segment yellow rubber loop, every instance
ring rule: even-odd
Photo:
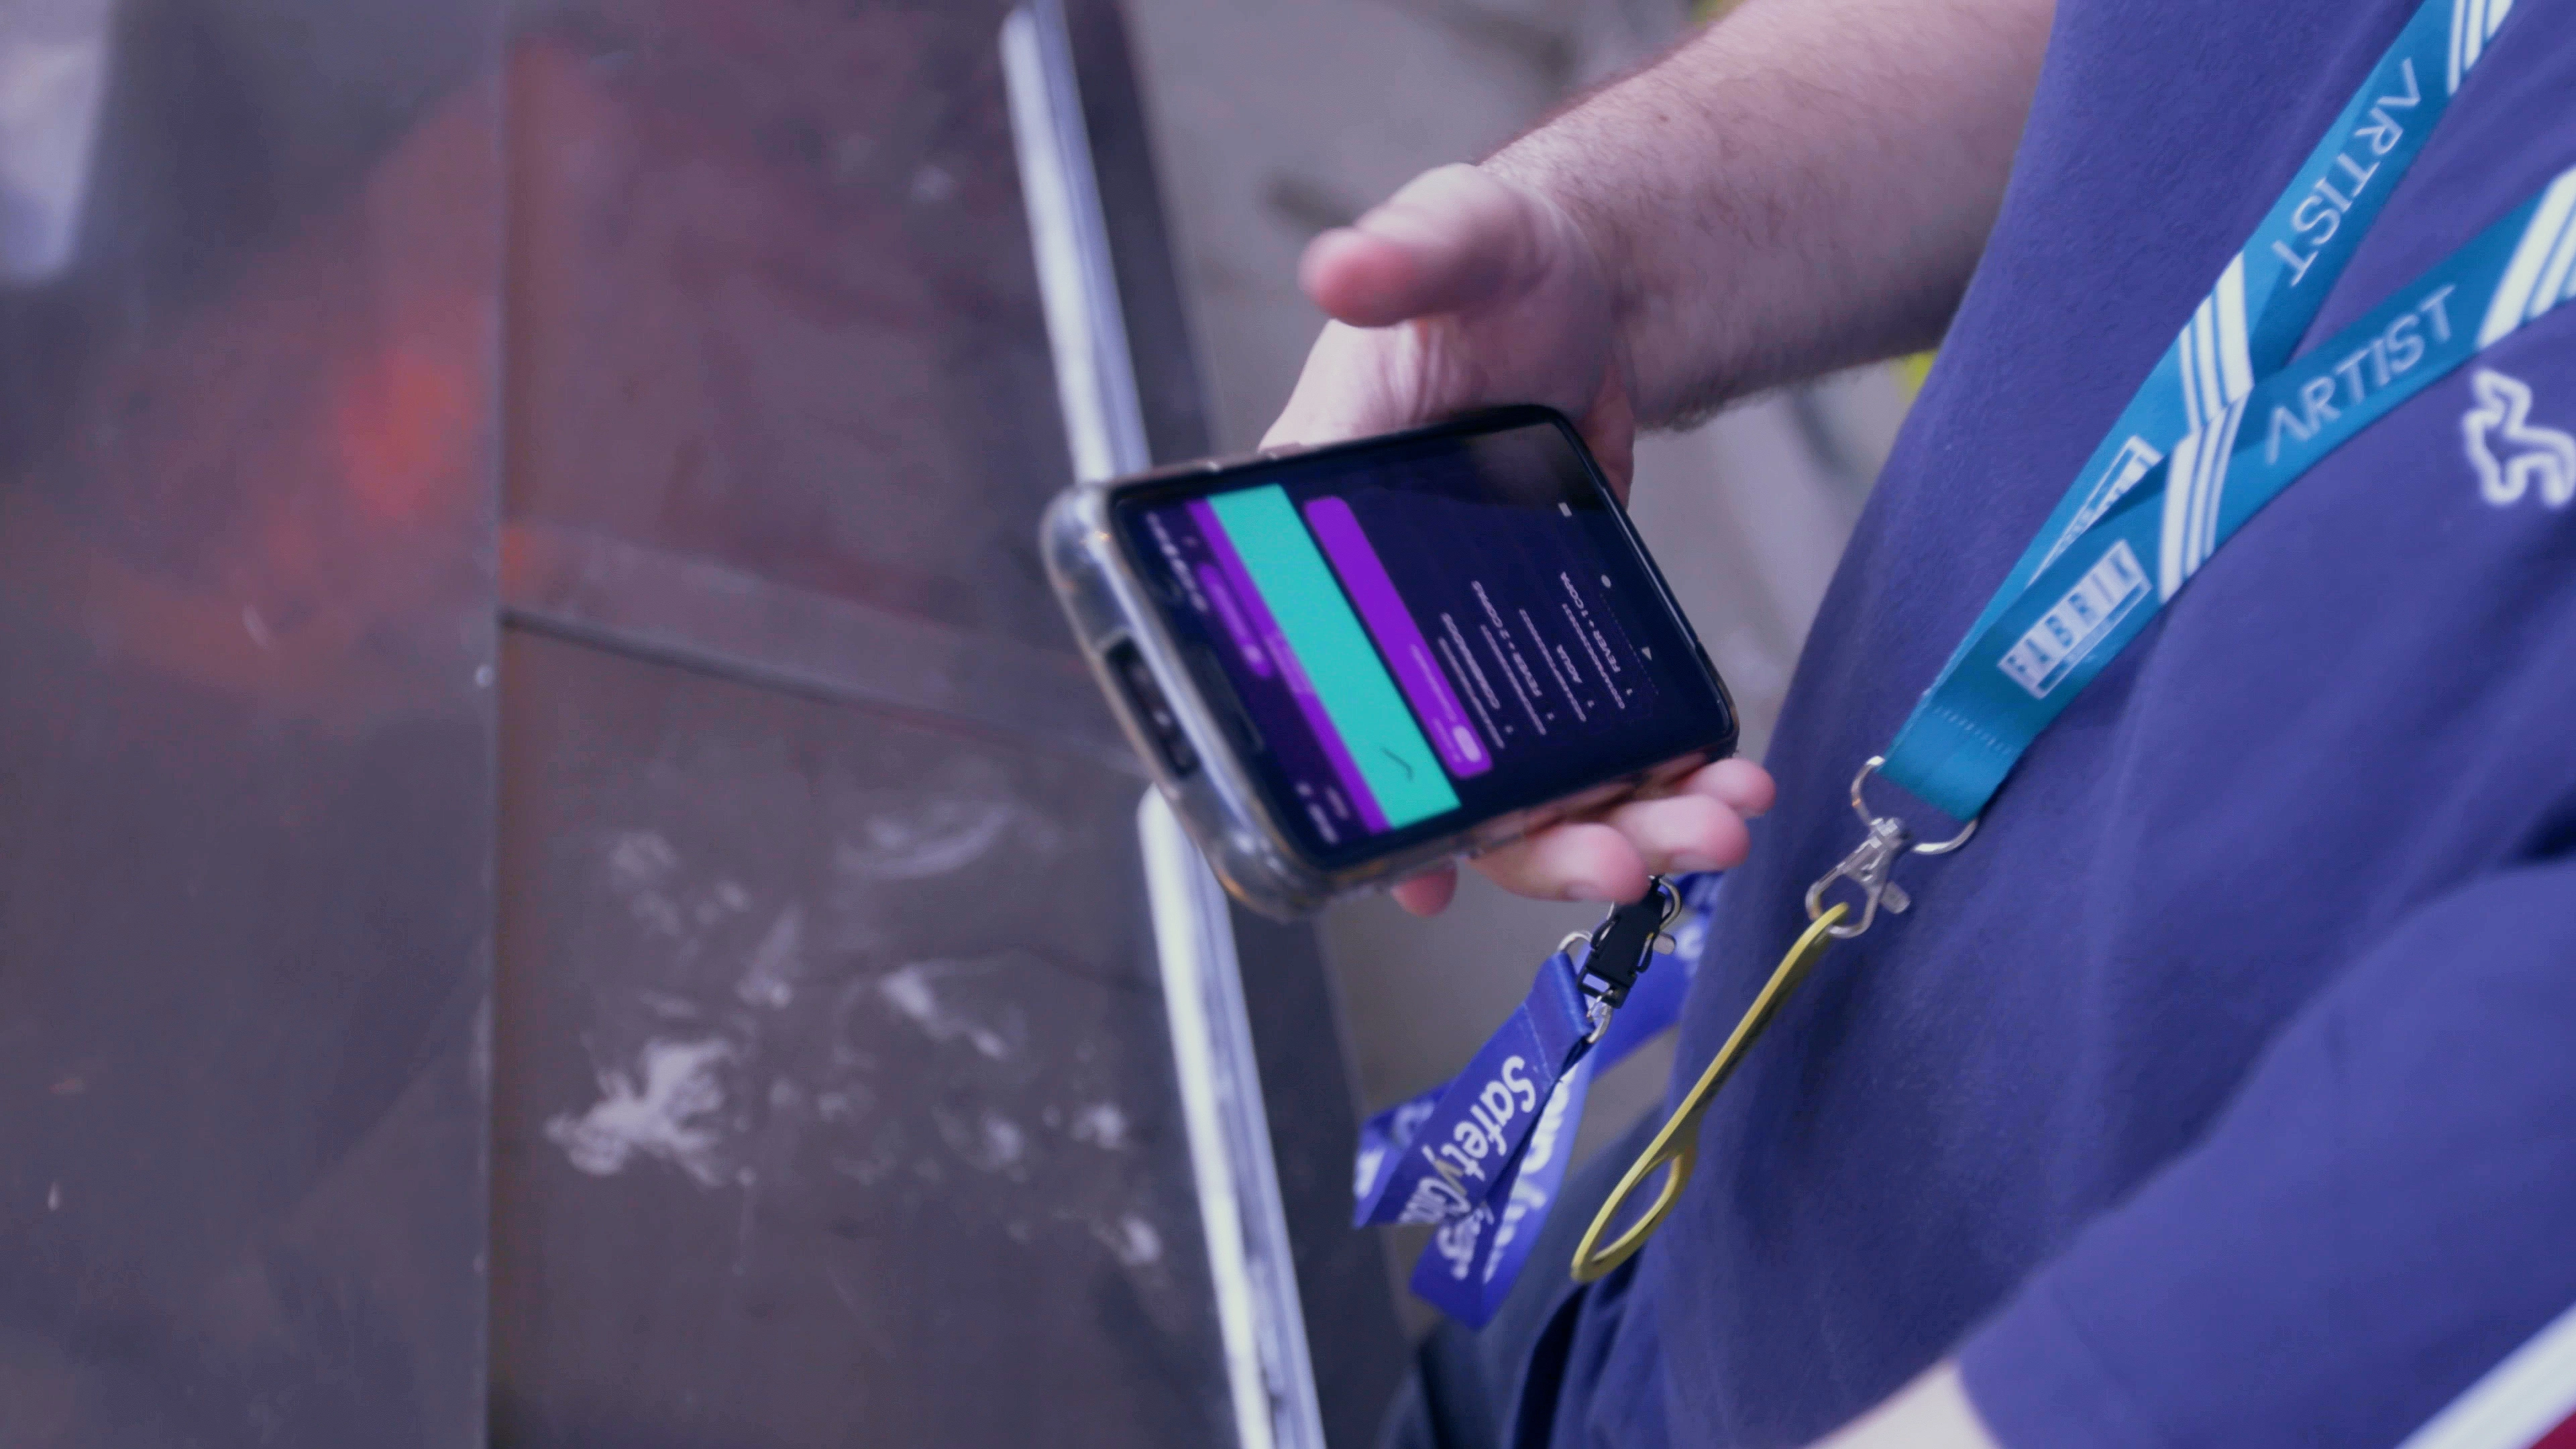
[[[1830,929],[1848,916],[1849,906],[1839,902],[1815,920],[1790,948],[1744,1016],[1680,1105],[1621,1179],[1592,1221],[1577,1249],[1571,1271],[1576,1281],[1589,1282],[1604,1276],[1635,1253],[1671,1211],[1694,1164],[1700,1120],[1717,1092],[1832,941]],[[1604,1248],[1599,1242],[1624,1205],[1657,1170],[1668,1165],[1671,1169],[1647,1212]]]

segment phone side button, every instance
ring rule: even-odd
[[[1163,761],[1177,779],[1197,770],[1199,759],[1154,675],[1132,640],[1122,639],[1110,646],[1105,655],[1113,677],[1118,681],[1131,712],[1153,739]]]

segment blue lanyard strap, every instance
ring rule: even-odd
[[[1430,1223],[1437,1227],[1412,1276],[1414,1292],[1471,1327],[1487,1322],[1522,1268],[1566,1172],[1574,1128],[1580,1123],[1590,1081],[1677,1020],[1687,978],[1684,970],[1645,971],[1654,954],[1668,946],[1685,963],[1696,959],[1719,878],[1713,874],[1656,883],[1642,903],[1617,909],[1589,939],[1577,937],[1543,963],[1528,995],[1456,1078],[1370,1118],[1363,1126],[1355,1178],[1355,1224]]]
[[[2247,520],[2325,457],[2398,405],[2566,299],[2576,274],[2576,171],[2569,171],[2304,358],[2272,372],[2176,442],[2170,456],[1983,621],[1911,716],[1886,757],[1885,772],[1944,810],[1969,818],[1981,810],[2030,743]]]
[[[1980,690],[1949,688],[1964,674],[1984,673],[1995,657],[1981,652],[2007,613],[2030,620],[2065,598],[2063,561],[2116,515],[2163,497],[2178,497],[2175,538],[2110,562],[2157,573],[2157,605],[2216,547],[2213,473],[2223,483],[2233,438],[2259,381],[2281,369],[2510,8],[2510,0],[2424,0],[2164,353],[1987,605],[1884,756],[1886,775],[1959,820],[1974,820],[2018,757],[2082,683],[2047,671],[2063,661],[2040,648],[2017,659],[2038,669],[2046,709],[1986,712]],[[2114,571],[2094,580],[2115,599],[2129,599],[2130,578]],[[2117,650],[2106,637],[2090,647],[2103,663]],[[2103,552],[2086,548],[2084,575]],[[2136,610],[2136,626],[2154,612]]]
[[[1436,1090],[1373,1116],[1364,1126],[1355,1186],[1354,1224],[1439,1223],[1465,1218],[1509,1188],[1507,1180],[1548,1099],[1589,1052],[1593,1027],[1577,983],[1578,971],[1570,953],[1561,950],[1544,961],[1526,998],[1455,1079]]]
[[[2576,167],[2309,354],[2265,376],[2187,435],[2131,491],[2040,567],[2034,580],[1981,623],[1906,726],[1890,759],[1865,763],[1852,791],[1867,832],[1861,846],[1806,893],[1811,924],[1704,1075],[1598,1211],[1575,1260],[1577,1278],[1595,1279],[1632,1255],[1674,1205],[1691,1168],[1698,1121],[1741,1054],[1832,940],[1861,933],[1878,910],[1904,911],[1908,902],[1887,873],[1902,855],[1955,850],[1970,832],[1938,845],[1916,844],[1901,821],[1870,815],[1861,792],[1868,775],[1906,748],[1949,795],[1914,788],[1972,822],[2029,742],[2144,628],[2147,621],[2254,513],[2379,417],[2576,293]],[[1826,903],[1826,890],[1844,879],[1859,885],[1865,904],[1855,920],[1848,903]],[[1660,1168],[1663,1184],[1630,1228],[1610,1235]]]
[[[1599,1210],[1574,1263],[1578,1278],[1597,1278],[1633,1254],[1677,1200],[1692,1163],[1698,1117],[1781,998],[1813,966],[1831,940],[1861,934],[1880,911],[1908,908],[1889,871],[1907,853],[1940,854],[1966,844],[1984,808],[2031,743],[2255,513],[2378,418],[2576,293],[2576,169],[2570,169],[2358,320],[2295,361],[2287,358],[2388,189],[2373,168],[2402,170],[2505,13],[2498,0],[2470,10],[2439,0],[2419,10],[2288,193],[2227,268],[1881,758],[1863,764],[1851,792],[1866,833],[1860,846],[1806,892],[1810,925],[1725,1048]],[[1968,826],[1949,842],[1918,844],[1903,821],[1872,814],[1862,792],[1879,769]],[[1633,1227],[1609,1234],[1659,1168],[1664,1183]],[[2437,42],[2445,85],[2438,97],[2422,84]],[[1846,880],[1862,892],[1860,912],[1826,894]],[[2398,111],[2423,117],[2411,133],[2397,123]]]

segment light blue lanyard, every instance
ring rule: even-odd
[[[2223,541],[2222,512],[2242,522],[2254,485],[2230,463],[2259,381],[2279,372],[2508,11],[2512,0],[2425,0],[2206,296],[2102,441],[1884,754],[1884,774],[1958,820],[1973,821],[2034,738]],[[2115,519],[2144,509],[2156,522],[2145,539],[2121,530],[2121,547],[2101,546]],[[2358,402],[2382,412],[2387,356],[2380,353]],[[2309,462],[2327,449],[2302,448]]]
[[[1851,792],[1868,838],[1808,893],[1808,910],[1828,936],[1851,937],[1908,901],[1887,875],[1897,858],[1955,850],[2030,743],[2254,513],[2374,420],[2576,293],[2576,169],[2571,169],[2332,339],[2289,360],[2336,279],[2505,16],[2512,0],[2426,0],[2170,347],[1880,758],[1864,764]],[[1437,1221],[1441,1225],[1412,1280],[1415,1291],[1471,1326],[1488,1320],[1519,1270],[1558,1187],[1591,1072],[1604,1062],[1578,1028],[1578,959],[1561,952],[1543,967],[1529,1001],[1459,1079],[1372,1119],[1362,1136],[1359,1221]],[[1878,770],[1969,826],[1949,842],[1920,844],[1902,822],[1870,813],[1861,786]],[[1501,1060],[1536,1052],[1550,1063],[1533,1105],[1485,1133],[1472,1105],[1497,1094]],[[1667,971],[1618,1016],[1622,1045],[1644,1040],[1679,1014],[1679,975]],[[1484,1136],[1494,1154],[1494,1174],[1463,1185],[1460,1172],[1441,1172],[1425,1149]],[[1686,881],[1684,935],[1699,936],[1714,902],[1714,876]],[[1846,878],[1865,896],[1859,915],[1823,924],[1825,891]],[[1628,1247],[1589,1266],[1597,1273],[1635,1247]],[[1623,1182],[1605,1217],[1635,1185]]]
[[[2029,742],[2139,633],[2167,599],[2252,516],[2319,461],[2385,413],[2567,298],[2576,251],[2576,171],[2570,171],[2300,361],[2271,373],[2174,446],[2167,477],[2149,479],[2097,519],[2029,584],[2000,601],[1918,707],[1887,756],[1886,772],[1948,810],[1969,815],[1980,809]]]

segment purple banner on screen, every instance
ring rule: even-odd
[[[1493,768],[1492,754],[1465,712],[1424,637],[1346,501],[1327,496],[1305,505],[1304,516],[1383,655],[1389,660],[1398,683],[1451,776],[1465,779]]]
[[[1389,828],[1383,809],[1369,789],[1347,747],[1255,584],[1215,510],[1202,499],[1188,504],[1190,515],[1208,544],[1228,592],[1242,610],[1259,647],[1276,666],[1350,802],[1371,831],[1382,832]],[[1266,672],[1247,653],[1244,663],[1256,673]]]
[[[1243,606],[1237,599],[1233,585],[1214,564],[1201,564],[1197,570],[1197,577],[1225,631],[1247,668],[1257,677],[1268,678],[1273,673],[1267,650],[1254,633]],[[1211,537],[1211,548],[1217,546]]]

